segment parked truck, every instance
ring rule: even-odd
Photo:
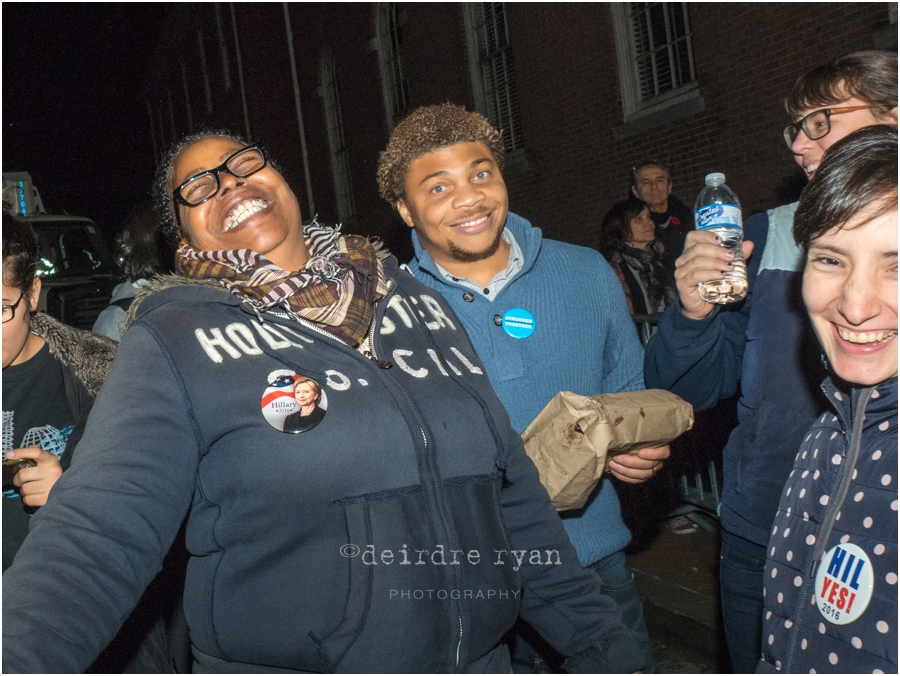
[[[37,237],[40,251],[36,274],[43,280],[38,310],[43,311],[69,325],[90,330],[99,313],[108,305],[113,287],[121,280],[121,275],[96,224],[88,218],[78,216],[47,214],[38,190],[27,172],[3,172],[3,208],[15,218],[30,223]]]

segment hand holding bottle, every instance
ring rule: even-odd
[[[735,302],[744,298],[747,291],[746,265],[743,257],[741,244],[743,236],[741,206],[736,194],[725,183],[725,176],[721,173],[711,173],[705,177],[705,186],[698,196],[695,206],[695,224],[697,230],[705,231],[716,234],[718,245],[730,252],[728,271],[724,276],[715,276],[699,282],[699,293],[702,299],[711,303],[724,304]]]
[[[676,261],[675,280],[683,314],[690,319],[703,319],[711,313],[715,303],[703,299],[700,293],[700,285],[711,280],[724,279],[734,268],[734,252],[722,247],[716,234],[706,231],[696,230],[688,233],[683,253]],[[753,250],[753,243],[745,240],[742,244],[743,259],[748,258]]]

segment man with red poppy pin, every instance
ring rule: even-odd
[[[674,274],[674,260],[681,255],[687,233],[694,228],[692,210],[671,193],[673,184],[668,166],[657,160],[646,160],[631,169],[631,191],[634,196],[647,204],[650,210],[650,216],[656,226],[656,236],[665,248],[666,267],[670,274]]]

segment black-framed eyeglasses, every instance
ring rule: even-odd
[[[859,105],[861,106],[838,107],[820,110],[812,112],[796,123],[788,124],[783,131],[783,137],[789,148],[792,148],[793,144],[800,132],[802,130],[810,140],[817,140],[827,135],[831,130],[830,116],[832,115],[852,112],[860,110],[874,108],[870,105]]]
[[[6,323],[14,318],[16,309],[21,302],[24,297],[24,292],[22,292],[19,299],[15,303],[11,305],[2,305],[2,323]]]
[[[237,151],[230,156],[219,166],[213,169],[202,172],[190,177],[174,190],[172,194],[174,202],[191,207],[195,207],[207,201],[217,194],[220,187],[219,174],[224,171],[239,179],[246,178],[267,166],[269,159],[265,148],[260,145],[251,145]]]

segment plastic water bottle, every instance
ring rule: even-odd
[[[711,173],[705,177],[705,186],[698,196],[695,205],[695,229],[708,231],[720,236],[721,246],[734,252],[733,269],[722,279],[699,283],[698,287],[701,298],[708,302],[720,304],[732,303],[744,299],[748,287],[745,262],[742,255],[741,247],[743,236],[741,208],[737,196],[725,183],[725,176],[721,173]]]

